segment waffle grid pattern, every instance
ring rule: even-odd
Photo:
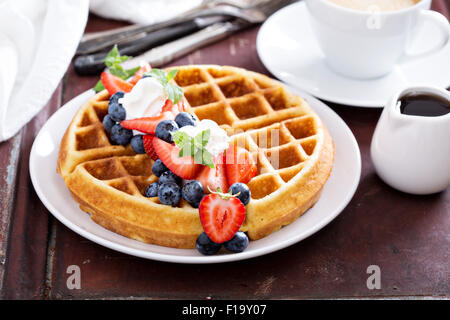
[[[260,199],[272,193],[281,187],[301,171],[305,163],[314,152],[317,141],[317,129],[316,118],[309,111],[301,98],[288,94],[282,85],[259,74],[244,71],[245,76],[227,68],[185,68],[180,67],[175,80],[182,88],[193,112],[201,119],[211,119],[215,121],[225,129],[231,137],[233,143],[250,151],[258,167],[257,175],[249,183],[253,199]]]
[[[234,67],[208,65],[192,66],[177,67],[179,71],[174,80],[182,87],[185,94],[185,106],[188,112],[196,114],[199,119],[212,119],[221,125],[227,132],[233,143],[248,150],[257,163],[257,174],[248,184],[252,194],[252,199],[246,208],[246,218],[240,230],[246,232],[251,240],[260,239],[292,222],[317,202],[321,191],[331,172],[334,156],[333,142],[326,128],[314,112],[303,99],[289,93],[282,84],[261,74]],[[107,114],[109,95],[106,90],[94,96],[79,109],[65,133],[60,146],[57,168],[74,198],[95,222],[114,232],[143,242],[178,248],[194,248],[196,239],[203,229],[196,209],[183,200],[176,208],[160,204],[158,198],[146,198],[143,194],[147,186],[158,179],[151,172],[153,161],[147,155],[135,154],[130,145],[125,147],[114,145],[110,142],[102,124],[103,118]]]
[[[232,143],[249,150],[257,164],[258,169],[257,174],[249,183],[253,199],[261,199],[280,188],[301,171],[308,159],[313,155],[318,140],[316,117],[310,111],[301,98],[288,94],[282,85],[262,75],[246,71],[237,74],[235,68],[181,67],[174,81],[183,88],[187,102],[187,110],[196,114],[199,119],[210,119],[216,121],[231,137]],[[104,91],[84,109],[74,121],[74,152],[79,160],[72,169],[78,164],[92,176],[109,186],[132,196],[142,197],[146,186],[158,179],[150,172],[153,161],[145,155],[135,155],[130,147],[115,146],[111,144],[103,128],[102,121],[107,112],[109,95]],[[182,200],[178,207],[191,207],[188,203]],[[148,199],[159,204],[157,197]]]

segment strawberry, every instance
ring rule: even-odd
[[[151,159],[156,160],[158,159],[158,157],[153,146],[153,140],[156,138],[152,135],[145,135],[144,134],[143,139],[144,148],[147,154]]]
[[[176,104],[174,105],[172,101],[173,100],[167,99],[164,106],[162,108],[161,112],[172,112],[174,115],[175,117],[178,113],[186,111],[185,110],[184,104],[183,100],[181,100]]]
[[[215,192],[220,187],[224,191],[228,190],[228,186],[226,177],[225,166],[220,159],[224,156],[221,154],[216,157],[213,160],[215,168],[211,168],[207,166],[203,166],[201,170],[196,179],[201,182],[204,188],[205,192],[209,192],[209,188],[210,189]]]
[[[229,194],[214,193],[205,196],[200,203],[199,208],[199,215],[201,223],[205,232],[211,240],[217,243],[222,243],[231,239],[232,239],[242,224],[245,218],[245,207],[241,201]]]
[[[141,132],[154,135],[156,127],[160,121],[165,120],[174,120],[175,116],[170,112],[164,112],[156,116],[150,117],[146,117],[121,121],[120,124],[125,128],[131,130],[137,130]]]
[[[150,65],[151,64],[146,63],[145,65],[141,66],[139,70],[137,71],[129,82],[130,84],[134,85],[142,78],[144,74],[152,69]]]
[[[103,85],[109,93],[111,96],[115,93],[119,91],[128,92],[130,92],[133,87],[133,85],[107,72],[102,72],[101,77],[101,81]]]
[[[200,169],[201,165],[194,162],[194,158],[191,156],[187,156],[179,157],[180,148],[175,145],[170,144],[158,138],[153,138],[153,146],[159,158],[164,164],[168,169],[176,175],[184,179],[193,179],[196,175]]]
[[[251,155],[250,152],[243,148],[232,145],[226,150],[225,154],[224,159],[226,170],[227,181],[230,186],[236,182],[247,183],[255,176],[257,172],[257,168],[256,164]]]

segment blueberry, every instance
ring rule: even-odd
[[[195,208],[198,208],[201,201],[204,195],[204,189],[202,185],[199,181],[194,180],[187,182],[182,188],[182,195],[183,199],[184,199]]]
[[[159,180],[160,183],[171,183],[180,184],[182,179],[170,171],[165,171],[160,175]]]
[[[246,184],[242,183],[235,183],[229,188],[228,192],[230,192],[231,191],[233,195],[240,193],[237,197],[244,205],[247,205],[249,202],[251,197],[251,193],[250,190]]]
[[[170,183],[161,183],[159,184],[158,195],[159,201],[163,204],[167,205],[171,205],[173,206],[178,204],[181,199],[181,192],[180,187],[176,184],[172,182],[168,182]]]
[[[116,121],[113,120],[110,115],[106,115],[103,120],[103,124],[104,128],[107,133],[111,133],[111,130],[114,124],[115,126],[116,122]]]
[[[233,238],[228,241],[224,242],[224,247],[229,251],[233,252],[234,253],[238,253],[242,252],[247,248],[249,241],[247,235],[243,232],[238,231],[234,236]]]
[[[118,102],[119,99],[123,97],[125,93],[120,91],[114,94],[110,99],[108,105],[108,113],[114,121],[119,122],[126,119],[126,111],[124,107]]]
[[[127,145],[130,141],[133,136],[133,134],[132,130],[129,130],[124,128],[119,124],[114,124],[111,130],[111,139],[114,144],[123,145]]]
[[[158,196],[159,184],[160,183],[156,182],[151,184],[146,188],[144,195],[146,197],[154,197]]]
[[[169,170],[160,159],[157,159],[154,163],[152,167],[152,171],[155,176],[160,177],[163,172],[169,171]]]
[[[172,120],[163,120],[158,123],[158,124],[155,130],[155,135],[160,139],[169,143],[173,143],[172,133],[178,130],[179,128],[176,122]]]
[[[143,135],[136,135],[132,137],[130,142],[133,149],[136,153],[140,154],[144,154],[146,153],[143,142]]]
[[[212,255],[218,252],[223,244],[216,243],[211,240],[206,234],[207,233],[203,232],[198,237],[196,241],[196,247],[199,252],[204,255]]]
[[[193,126],[197,125],[196,124],[196,120],[195,117],[191,114],[187,112],[181,112],[175,117],[175,121],[177,124],[179,128],[190,125]]]

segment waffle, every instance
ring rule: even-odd
[[[246,232],[251,240],[257,240],[268,235],[293,221],[311,207],[319,198],[322,189],[331,172],[334,155],[333,142],[324,124],[303,99],[288,92],[282,84],[261,74],[234,67],[209,65],[177,66],[179,72],[174,80],[184,91],[187,111],[196,114],[199,119],[212,119],[226,130],[232,142],[249,150],[257,164],[257,174],[248,184],[253,198],[246,207],[246,218],[240,230]],[[88,212],[93,220],[104,227],[127,237],[148,243],[177,248],[194,248],[197,236],[203,231],[197,210],[183,200],[176,208],[161,204],[157,198],[147,198],[143,196],[145,188],[158,179],[151,172],[153,161],[147,155],[135,154],[131,147],[116,146],[111,144],[102,126],[102,119],[107,113],[109,95],[105,90],[94,96],[81,107],[70,124],[61,142],[57,167],[57,172],[62,176],[74,199],[79,203],[82,210]]]

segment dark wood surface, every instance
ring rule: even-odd
[[[370,141],[381,109],[350,108],[328,103],[345,121],[353,131],[361,150],[362,160],[362,173],[359,188],[347,208],[331,223],[321,231],[301,242],[274,253],[245,261],[215,265],[180,265],[141,259],[107,249],[79,236],[58,222],[46,209],[37,196],[31,184],[28,169],[29,154],[32,143],[41,126],[63,104],[95,84],[97,77],[78,77],[71,66],[47,105],[18,135],[0,145],[0,298],[38,299],[95,298],[126,298],[141,297],[157,299],[176,298],[232,298],[236,299],[273,298],[409,297],[450,297],[450,190],[430,196],[415,196],[402,193],[387,186],[376,176],[369,154]],[[270,75],[260,61],[256,52],[255,43],[258,26],[197,51],[172,63],[173,65],[207,63],[235,65]],[[381,290],[369,290],[366,285],[367,275],[366,270],[369,265],[378,265],[381,269]],[[69,265],[78,265],[81,270],[81,290],[69,290],[66,285]],[[100,31],[124,24],[91,16],[86,31]],[[434,1],[433,8],[448,16],[450,5],[447,0]]]

